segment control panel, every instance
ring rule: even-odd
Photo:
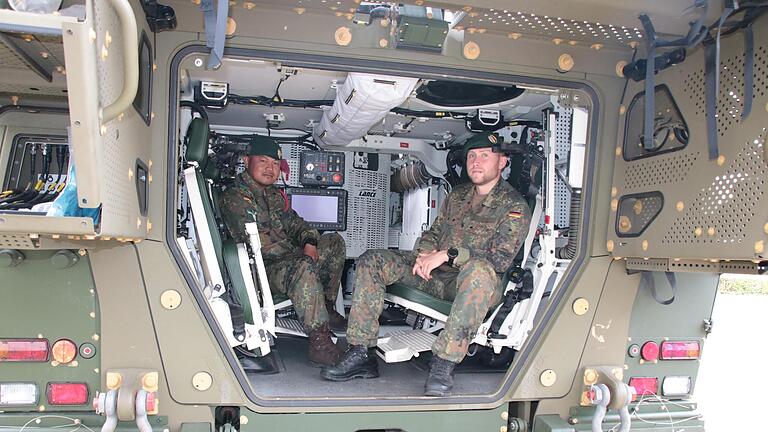
[[[341,186],[344,184],[345,162],[345,155],[341,152],[306,151],[300,154],[300,167],[299,180],[302,185],[307,186],[318,186],[322,187],[331,186]]]

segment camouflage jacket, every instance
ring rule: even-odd
[[[473,184],[469,183],[456,186],[446,199],[437,217],[429,230],[423,233],[415,249],[419,252],[426,252],[434,250],[446,250],[453,247],[459,250],[458,256],[454,261],[454,267],[460,267],[471,258],[484,258],[492,264],[496,272],[502,273],[510,267],[527,234],[531,218],[531,212],[524,198],[508,183],[501,179],[482,202],[481,209],[477,214],[472,212],[471,203],[475,188]]]
[[[248,238],[244,224],[250,222],[257,222],[264,260],[268,262],[283,259],[288,255],[302,254],[304,244],[308,241],[317,241],[319,237],[319,232],[313,229],[293,210],[286,207],[286,202],[283,196],[274,185],[261,190],[248,173],[244,172],[237,178],[233,184],[224,190],[219,201],[221,215],[228,230],[233,239],[238,242],[246,242]]]

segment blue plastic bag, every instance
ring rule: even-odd
[[[70,162],[67,178],[67,183],[65,187],[54,201],[45,216],[60,216],[89,217],[93,219],[95,225],[98,224],[100,213],[100,208],[83,208],[79,207],[77,194],[75,170],[74,164]]]

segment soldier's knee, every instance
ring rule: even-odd
[[[318,269],[318,264],[310,257],[306,255],[303,255],[297,258],[297,262],[294,268],[295,273],[303,276],[301,277],[315,277]]]
[[[343,238],[340,234],[336,233],[326,233],[321,236],[321,240],[325,241],[331,253],[336,256],[341,255],[346,253],[346,246],[345,242]]]
[[[368,250],[362,254],[358,259],[357,265],[367,267],[376,267],[380,265],[384,260],[382,252],[378,250]]]
[[[462,266],[462,272],[475,276],[480,277],[487,276],[491,276],[496,277],[495,270],[493,266],[488,260],[481,258],[472,258],[466,263]]]

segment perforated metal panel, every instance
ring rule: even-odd
[[[717,107],[718,129],[720,136],[724,136],[728,129],[739,123],[744,105],[743,78],[744,58],[743,53],[727,56],[721,60],[720,84]],[[706,108],[704,88],[705,84],[705,73],[703,69],[688,72],[684,80],[685,92],[689,99],[695,106],[695,115],[705,115]],[[765,96],[768,85],[768,48],[764,45],[756,47],[754,61],[755,74],[753,99]]]
[[[301,187],[299,180],[300,158],[302,147],[298,145],[288,144],[281,144],[281,148],[283,152],[284,158],[286,161],[290,170],[290,175],[286,183],[289,187]]]
[[[571,125],[573,114],[573,109],[559,106],[555,108],[558,115],[555,133],[555,150],[559,161],[567,162],[571,148]],[[559,177],[555,177],[555,207],[554,224],[563,227],[569,226],[570,204],[571,199],[570,194],[564,182]]]
[[[576,20],[554,16],[543,16],[511,10],[485,9],[469,14],[460,22],[459,29],[464,29],[471,32],[481,32],[490,31],[531,34],[573,41],[601,42],[614,45],[625,45],[632,41],[639,41],[642,37],[641,29],[602,23],[596,23]]]
[[[727,170],[721,175],[716,175],[709,185],[698,193],[692,206],[685,210],[683,216],[677,218],[662,239],[662,243],[677,244],[742,244],[749,234],[748,223],[765,208],[760,208],[765,189],[766,174],[765,145],[767,128],[763,128],[760,135],[754,139],[743,143],[736,159],[729,164]]]
[[[667,184],[671,184],[684,181],[693,166],[701,156],[701,152],[690,152],[679,154],[664,155],[651,159],[641,160],[629,165],[624,180],[624,185],[623,189],[635,189],[641,187],[653,187]]]
[[[686,61],[658,75],[657,84],[666,84],[690,129],[689,146],[676,151],[627,162],[617,149],[612,195],[611,225],[608,234],[608,248],[616,256],[683,259],[720,259],[747,260],[764,259],[768,233],[768,204],[766,200],[765,183],[768,178],[768,163],[765,143],[768,133],[768,39],[756,37],[753,111],[747,119],[742,119],[744,88],[743,90],[744,37],[738,33],[722,39],[720,86],[716,109],[720,159],[710,160],[707,152],[705,85],[703,50],[698,48],[690,52]],[[621,237],[615,232],[619,222],[619,202],[626,196],[656,191],[664,196],[664,203],[659,214],[637,238]],[[768,32],[768,17],[761,17],[754,25],[755,35]],[[634,95],[642,91],[643,83],[630,82],[627,95]],[[619,137],[625,135],[622,124]],[[712,267],[701,271],[718,271]]]
[[[30,238],[28,234],[0,234],[0,248],[17,249],[32,249],[37,248],[35,244]]]
[[[128,107],[119,118],[106,123],[106,132],[102,134],[103,148],[101,161],[104,177],[101,181],[102,213],[101,233],[105,235],[134,237],[145,237],[148,231],[147,218],[140,215],[135,181],[136,162],[137,158],[148,164],[151,141],[148,128],[132,107]],[[125,55],[122,43],[121,24],[114,10],[108,2],[96,1],[94,7],[97,52],[101,53],[97,62],[97,66],[100,106],[106,107],[117,99],[123,90],[124,62]],[[112,43],[106,42],[108,32]]]
[[[347,230],[341,233],[346,242],[347,252],[348,257],[357,257],[368,249],[387,248],[389,231],[389,206],[390,166],[391,162],[388,155],[380,155],[378,171],[372,171],[353,168],[354,153],[346,152],[346,179],[345,188],[348,192]],[[367,191],[373,191],[375,194],[360,194]]]

